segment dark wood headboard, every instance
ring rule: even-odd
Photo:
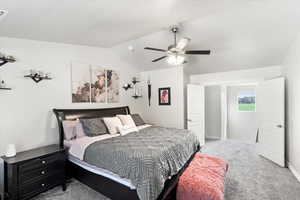
[[[124,106],[126,107],[103,108],[99,109],[52,109],[55,114],[58,121],[59,133],[59,143],[62,148],[64,145],[64,132],[62,122],[65,120],[74,120],[82,118],[94,118],[109,117],[114,116],[118,114],[130,114],[130,111],[128,106]]]

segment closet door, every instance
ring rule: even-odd
[[[188,84],[187,87],[187,123],[188,129],[192,131],[195,135],[196,134],[200,142],[201,146],[205,144],[205,93],[204,86]]]
[[[259,129],[258,142],[259,154],[264,157],[274,162],[283,167],[285,166],[285,78],[277,78],[270,80],[264,81],[259,84],[257,91],[257,109],[259,121]]]

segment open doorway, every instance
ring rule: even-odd
[[[256,91],[257,83],[250,83],[248,84],[231,84],[209,85],[205,86],[205,136],[206,140],[215,140],[226,139],[237,140],[248,143],[255,143],[256,141],[258,126],[258,118],[256,110]]]
[[[256,110],[256,85],[238,85],[234,86],[228,86],[227,89],[227,125],[228,123],[227,130],[227,139],[238,140],[246,143],[250,143],[254,144],[256,141],[258,126],[259,126],[258,121],[258,116]]]

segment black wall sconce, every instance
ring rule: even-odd
[[[11,90],[11,88],[8,88],[6,85],[6,84],[4,80],[0,80],[0,90]]]
[[[26,78],[31,78],[34,82],[38,83],[43,80],[50,80],[52,79],[49,74],[45,73],[41,71],[30,70],[30,74],[28,75],[23,76]]]
[[[149,76],[147,81],[148,89],[148,102],[150,108],[151,105],[151,81]]]
[[[132,88],[132,85],[130,84],[124,84],[123,89],[127,91],[127,90]]]
[[[1,66],[7,63],[12,63],[16,61],[16,59],[12,56],[10,56],[0,53],[0,66]]]
[[[132,89],[132,88],[134,89],[134,93],[132,97],[136,99],[142,97],[141,93],[140,95],[136,87],[136,84],[140,82],[137,78],[138,77],[134,77],[133,76],[132,81],[131,83],[124,84],[123,88],[127,91],[128,89]]]

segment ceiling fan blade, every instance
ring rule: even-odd
[[[163,52],[166,52],[166,50],[156,48],[146,47],[143,49],[150,50]]]
[[[209,50],[188,50],[184,52],[186,53],[184,54],[199,54],[208,55],[212,52]]]
[[[181,50],[185,49],[185,48],[191,40],[191,39],[185,37],[185,38],[180,39],[176,46],[176,48]]]
[[[152,62],[156,62],[163,59],[167,57],[168,56],[164,56],[159,58],[158,58],[154,60],[152,60]]]

